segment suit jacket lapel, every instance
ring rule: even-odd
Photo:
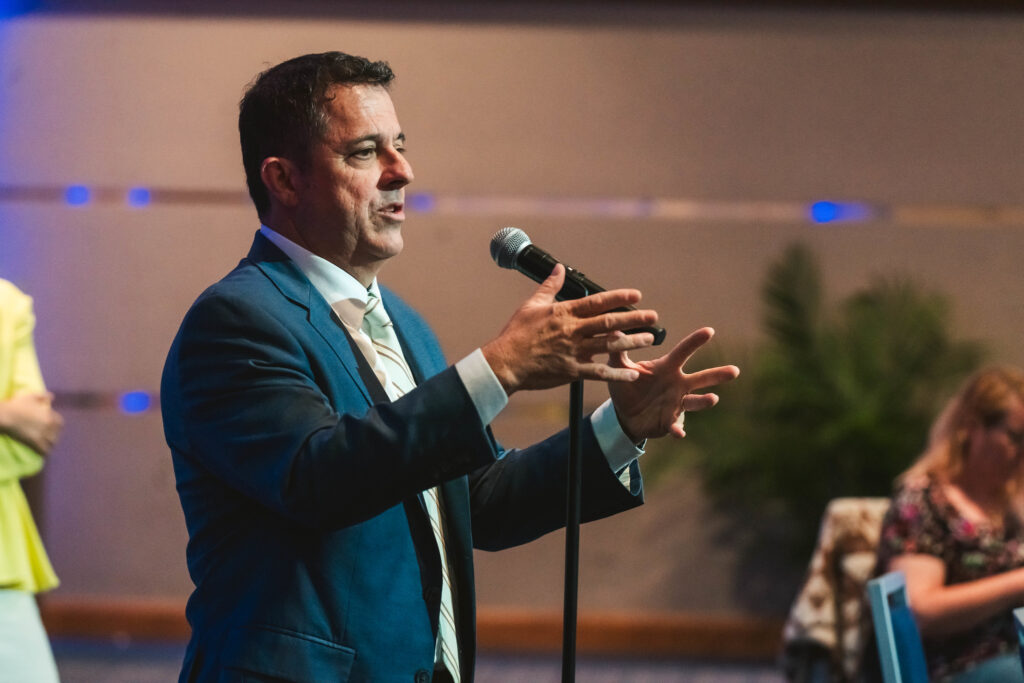
[[[257,232],[248,257],[275,285],[290,302],[306,310],[308,321],[339,358],[340,365],[363,396],[369,405],[380,401],[362,375],[360,361],[368,365],[361,354],[356,355],[353,341],[337,316],[298,268],[287,256],[261,234]]]

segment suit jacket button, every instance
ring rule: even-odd
[[[428,671],[420,669],[422,670],[417,671],[414,677],[415,683],[430,683],[431,679],[431,675]]]

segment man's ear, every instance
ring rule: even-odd
[[[287,159],[279,157],[268,157],[261,163],[261,178],[271,197],[286,208],[293,208],[298,205],[299,201],[297,189],[301,181],[301,175],[297,165]]]

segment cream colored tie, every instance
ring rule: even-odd
[[[371,339],[376,358],[368,358],[378,376],[384,375],[382,382],[389,397],[394,401],[415,387],[415,380],[404,358],[394,327],[378,297],[371,292],[364,312],[362,328]],[[434,659],[443,663],[457,683],[460,679],[458,652],[451,585],[444,535],[442,514],[437,486],[424,491],[425,505],[440,553],[443,579],[438,634]]]

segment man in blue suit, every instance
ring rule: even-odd
[[[658,361],[633,362],[625,352],[652,344],[651,334],[622,332],[656,322],[653,310],[613,311],[640,300],[636,290],[614,290],[571,302],[554,301],[565,275],[561,265],[518,310],[496,338],[449,367],[430,328],[410,307],[376,282],[379,270],[403,248],[404,188],[413,178],[388,86],[393,76],[388,65],[334,52],[296,58],[263,72],[241,102],[239,125],[248,186],[262,223],[248,255],[231,273],[205,291],[188,311],[170,350],[162,381],[162,411],[189,534],[187,560],[196,587],[186,610],[192,630],[181,681],[472,681],[475,652],[472,548],[495,550],[529,541],[564,525],[568,434],[560,433],[528,449],[504,451],[487,426],[517,390],[547,388],[582,378],[609,381],[612,399],[585,421],[584,520],[600,518],[642,503],[637,443],[670,433],[682,437],[681,414],[712,406],[716,395],[689,393],[736,377],[732,365],[686,374],[681,365],[713,332],[699,329]]]

